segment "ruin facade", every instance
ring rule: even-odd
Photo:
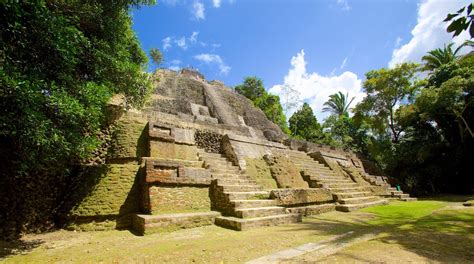
[[[280,128],[268,120],[260,109],[255,108],[250,100],[236,93],[219,81],[206,81],[202,75],[193,70],[172,71],[160,70],[155,73],[155,90],[147,107],[141,111],[127,111],[122,113],[116,122],[111,144],[107,151],[107,163],[89,170],[95,180],[68,216],[69,227],[81,230],[119,228],[130,228],[139,234],[145,234],[213,224],[237,230],[247,230],[252,228],[298,222],[305,216],[336,210],[346,212],[369,206],[387,203],[388,198],[408,201],[413,199],[390,185],[390,181],[368,161],[350,152],[289,138]]]

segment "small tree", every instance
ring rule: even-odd
[[[359,115],[366,116],[371,123],[372,127],[380,134],[386,133],[387,130],[391,134],[393,143],[398,143],[400,135],[403,131],[403,127],[399,123],[399,118],[398,106],[406,103],[412,99],[418,87],[415,81],[415,73],[418,66],[412,63],[405,63],[397,65],[394,69],[387,69],[383,68],[379,70],[374,70],[366,73],[366,80],[363,85],[368,95],[356,107],[356,111]]]
[[[251,76],[253,77],[246,77],[243,84],[235,86],[235,91],[253,101],[254,101],[258,98],[263,96],[266,92],[262,80],[255,76]]]
[[[291,135],[308,141],[316,141],[321,135],[321,126],[318,122],[316,117],[315,117],[311,108],[308,103],[305,102],[302,107],[291,116],[289,120],[289,126]]]
[[[161,64],[163,60],[163,56],[161,52],[158,48],[152,48],[150,51],[150,55],[153,61],[156,65],[160,65]]]
[[[338,92],[338,93],[330,95],[330,99],[324,103],[324,107],[325,106],[322,110],[324,112],[330,112],[335,115],[339,116],[344,115],[348,115],[348,111],[351,103],[352,103],[355,98],[356,97],[352,97],[348,103],[348,94],[347,92],[345,96],[342,92]]]

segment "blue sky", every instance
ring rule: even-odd
[[[363,98],[362,85],[365,73],[369,70],[392,66],[403,61],[418,61],[426,51],[439,47],[452,39],[445,31],[446,25],[441,22],[448,12],[453,12],[470,2],[463,0],[314,0],[254,0],[164,0],[155,6],[142,8],[133,11],[133,27],[146,51],[153,47],[159,47],[166,61],[160,66],[175,69],[192,66],[198,69],[210,80],[217,79],[230,86],[241,83],[244,77],[254,75],[262,78],[267,89],[274,94],[283,95],[282,87],[286,86],[298,92],[298,100],[310,103],[319,120],[326,116],[319,111],[330,94],[340,91],[347,92],[359,101]],[[455,41],[459,43],[467,36],[463,35]],[[149,71],[155,70],[156,65],[151,65]],[[296,109],[288,109],[288,115]]]

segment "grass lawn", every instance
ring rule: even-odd
[[[193,262],[230,263],[238,263],[283,250],[299,246],[306,243],[315,243],[351,231],[354,237],[370,234],[375,235],[370,240],[353,243],[331,255],[320,256],[315,253],[307,253],[289,262],[319,261],[328,262],[373,262],[474,262],[474,208],[462,206],[462,201],[425,200],[414,202],[393,202],[389,205],[373,207],[350,213],[332,212],[313,217],[305,218],[303,223],[239,232],[211,226],[141,237],[134,235],[127,231],[75,232],[61,230],[45,234],[25,236],[21,245],[2,244],[4,258],[0,260],[9,263],[42,262],[150,262],[154,263],[159,262],[189,263]]]

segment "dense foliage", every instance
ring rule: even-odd
[[[350,117],[346,109],[347,95],[340,93],[331,95],[325,106],[332,114],[325,119],[321,127],[313,125],[317,121],[307,103],[290,118],[290,131],[294,137],[356,151],[375,161],[390,175],[398,178],[407,191],[417,194],[440,192],[469,193],[474,192],[474,180],[470,166],[474,159],[474,53],[459,57],[450,44],[429,52],[423,58],[423,66],[410,63],[404,63],[389,69],[384,68],[368,72],[363,86],[367,95],[353,110],[354,115]],[[416,76],[427,76],[421,80]],[[299,125],[303,119],[306,125]]]
[[[277,125],[281,128],[284,133],[289,133],[285,115],[281,104],[279,96],[270,94],[265,90],[262,80],[254,76],[252,77],[245,77],[243,84],[235,86],[234,88],[236,92],[243,95],[252,101],[256,107],[260,108],[265,114],[268,119]]]
[[[292,115],[289,120],[289,127],[291,135],[296,138],[306,140],[312,142],[314,142],[321,138],[322,133],[321,126],[314,115],[312,110],[310,106],[306,103],[304,103],[301,108]]]
[[[101,1],[1,1],[0,8],[1,40],[0,57],[0,146],[2,182],[2,195],[14,191],[10,185],[21,185],[25,181],[58,179],[68,174],[68,165],[90,156],[100,143],[96,136],[105,122],[105,105],[111,96],[119,93],[124,95],[128,106],[138,107],[142,105],[150,89],[148,75],[142,71],[147,59],[131,27],[129,8],[150,2],[146,1]],[[2,205],[26,218],[27,211],[25,199],[21,194],[16,194],[16,205],[11,201],[2,201]],[[2,215],[1,220],[5,220],[8,216]],[[29,215],[40,215],[37,211]]]

